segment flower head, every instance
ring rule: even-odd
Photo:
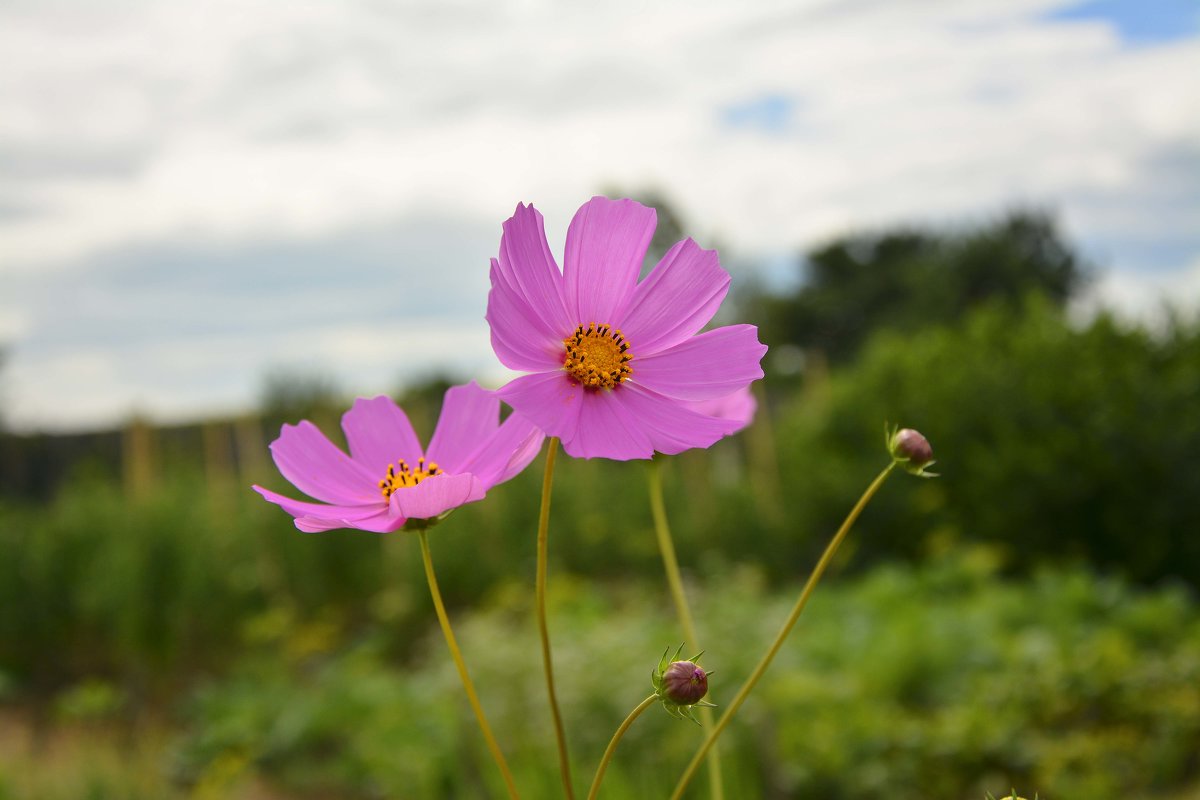
[[[885,427],[885,438],[889,452],[894,460],[912,474],[922,477],[936,477],[937,473],[929,473],[926,468],[935,463],[931,446],[928,441],[920,432],[910,428],[897,429],[893,427]]]
[[[708,691],[708,676],[713,673],[704,671],[696,662],[703,653],[698,654],[686,660],[677,660],[683,646],[680,645],[675,654],[669,657],[669,647],[664,653],[657,667],[651,675],[655,693],[667,712],[677,717],[695,720],[691,713],[692,706],[702,706],[713,707],[713,704],[702,701]]]
[[[594,197],[577,212],[568,229],[562,272],[551,256],[541,216],[532,206],[520,205],[503,227],[499,257],[492,260],[488,314],[494,351],[506,366],[526,373],[498,391],[502,398],[552,436],[559,437],[568,455],[626,460],[708,446],[742,426],[737,421],[697,411],[691,404],[732,395],[763,375],[759,363],[766,350],[752,325],[735,325],[697,333],[712,318],[728,291],[730,276],[720,267],[717,254],[687,239],[673,246],[644,280],[637,281],[656,223],[655,211],[633,201]]]
[[[499,398],[473,383],[448,389],[436,428],[427,450],[423,450],[405,413],[389,397],[359,398],[341,420],[351,455],[346,455],[308,421],[285,426],[270,448],[279,471],[297,488],[321,502],[296,501],[256,485],[252,488],[293,516],[297,528],[308,533],[348,527],[377,532],[390,532],[405,526],[426,526],[460,505],[482,499],[488,489],[518,474],[536,455],[545,436],[528,419],[514,412],[503,424],[499,423]]]

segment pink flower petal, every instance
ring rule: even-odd
[[[387,508],[386,499],[378,492],[373,503],[358,505],[329,505],[296,500],[276,493],[255,484],[252,488],[267,500],[275,504],[294,517],[311,516],[343,519],[347,520],[360,519],[378,514]]]
[[[495,263],[508,288],[531,309],[544,328],[555,333],[560,340],[575,327],[564,300],[562,274],[552,256],[545,236],[543,218],[533,207],[519,204],[511,218],[504,223],[499,255]]]
[[[697,413],[729,420],[737,424],[738,431],[752,424],[757,408],[757,400],[748,386],[729,395],[702,401],[695,401],[688,403],[689,408]]]
[[[443,474],[422,480],[419,485],[399,489],[390,496],[392,512],[404,518],[419,519],[432,519],[449,510],[464,504],[482,499],[487,492],[476,476],[469,474]]]
[[[646,252],[656,226],[656,211],[631,200],[612,200],[602,197],[595,197],[578,210],[568,229],[564,258],[564,296],[567,310],[573,314],[576,323],[586,325],[592,322],[620,327],[621,318],[633,294]]]
[[[684,400],[704,400],[727,395],[764,376],[759,364],[767,348],[758,341],[756,326],[742,324],[718,328],[690,338],[675,346],[650,356],[636,356],[631,363],[634,382],[660,394]]]
[[[496,391],[499,397],[532,422],[549,436],[555,436],[564,441],[574,438],[578,426],[583,390],[581,386],[572,381],[563,370],[522,376],[515,379]]]
[[[404,460],[414,466],[423,453],[420,443],[406,414],[387,396],[378,396],[370,399],[362,398],[356,399],[351,409],[343,415],[341,424],[353,457],[373,479],[372,486],[384,477],[389,465]]]
[[[303,421],[296,425],[284,425],[278,438],[270,446],[274,461],[283,476],[301,491],[319,500],[339,505],[359,505],[374,502],[379,494],[375,484],[380,476],[375,476],[336,447],[311,422]]]
[[[514,412],[489,439],[483,442],[461,467],[459,471],[473,473],[486,489],[510,479],[526,467],[537,456],[546,435],[522,414]]]
[[[702,249],[690,238],[676,244],[667,252],[647,278],[638,284],[620,326],[635,356],[650,355],[679,343],[694,335],[711,320],[728,292],[731,276],[720,266],[717,251]]]
[[[295,517],[295,526],[303,532],[315,532],[346,528],[351,528],[377,532],[385,532],[397,529],[406,521],[395,516],[382,495],[377,496],[379,501],[368,505],[348,506],[319,504],[294,500],[256,485],[254,489],[267,500],[278,505],[285,511]]]
[[[378,533],[385,533],[394,531],[402,527],[407,520],[394,514],[389,508],[373,516],[354,520],[313,516],[304,516],[295,518],[295,525],[300,531],[312,533],[341,529],[355,529]]]
[[[506,280],[494,259],[491,274],[492,287],[488,296],[486,318],[489,323],[493,348],[501,362],[511,369],[527,371],[542,371],[560,366],[563,359],[562,339],[567,335],[550,329],[522,296],[508,285]]]
[[[467,460],[499,427],[500,401],[493,393],[485,390],[473,381],[466,385],[451,387],[445,394],[439,418],[427,452],[429,460],[435,462],[443,472],[456,473],[468,471],[463,466]]]
[[[584,390],[582,394],[582,406],[576,435],[570,439],[563,439],[563,446],[568,455],[578,458],[606,458],[620,461],[653,457],[654,447],[648,434],[641,422],[622,402],[626,387],[621,386],[611,390]]]
[[[613,392],[629,415],[635,419],[650,439],[654,449],[665,454],[674,454],[693,448],[706,448],[738,428],[735,422],[699,414],[678,401],[655,393],[638,385],[626,383]]]

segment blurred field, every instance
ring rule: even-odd
[[[1194,601],[1180,590],[1141,591],[1076,570],[1046,570],[1019,582],[999,579],[994,552],[976,547],[935,559],[922,567],[882,567],[822,591],[727,739],[726,768],[735,797],[975,797],[1004,785],[1051,787],[1062,797],[1186,797],[1200,750],[1200,621]],[[228,664],[192,675],[188,685],[147,708],[116,673],[58,691],[35,728],[6,719],[3,797],[464,797],[502,794],[435,629],[404,638],[381,621],[355,627],[321,614],[299,621],[276,609],[250,619],[231,637],[238,652]],[[614,725],[649,689],[649,671],[663,644],[679,639],[664,593],[629,582],[602,585],[559,574],[550,592],[560,685],[578,776],[589,775]],[[476,610],[456,613],[462,641],[490,716],[527,797],[558,796],[548,717],[544,707],[527,582],[514,577],[492,588]],[[731,696],[792,601],[792,591],[768,588],[761,570],[744,567],[707,576],[703,590],[694,585],[716,703]],[[656,711],[644,717],[627,737],[606,782],[609,797],[665,797],[701,731]],[[434,555],[444,561],[473,534],[450,521]],[[368,599],[384,606],[387,592]]]

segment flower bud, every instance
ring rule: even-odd
[[[893,447],[896,454],[906,459],[915,466],[922,466],[933,460],[932,449],[927,439],[916,430],[905,428],[898,431],[893,438]]]
[[[702,654],[700,653],[687,660],[679,660],[678,656],[682,650],[682,644],[676,651],[673,657],[669,657],[669,647],[664,653],[657,668],[651,672],[656,695],[668,713],[681,718],[686,717],[697,723],[691,712],[693,706],[713,706],[702,700],[708,691],[708,677],[711,673],[704,670],[696,664]]]
[[[666,698],[679,705],[693,705],[701,700],[707,693],[708,686],[707,675],[704,670],[691,661],[675,661],[670,663],[662,678],[662,692]]]
[[[893,459],[911,473],[921,477],[933,477],[937,474],[928,472],[924,469],[934,463],[932,448],[927,439],[918,431],[908,428],[899,429],[885,428],[887,447]]]

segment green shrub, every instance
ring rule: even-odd
[[[1200,326],[1177,325],[1157,337],[1102,316],[1082,329],[1073,328],[1054,310],[1034,300],[1019,314],[996,308],[979,311],[957,326],[932,329],[911,337],[882,335],[874,339],[859,360],[785,405],[777,415],[782,482],[790,488],[789,516],[798,541],[832,529],[861,490],[865,477],[879,468],[878,441],[884,420],[918,428],[932,441],[942,478],[902,491],[883,491],[863,518],[864,555],[918,557],[956,538],[990,541],[1004,548],[1010,565],[1028,568],[1046,558],[1083,561],[1147,582],[1173,577],[1200,584],[1200,483],[1200,402]]]

